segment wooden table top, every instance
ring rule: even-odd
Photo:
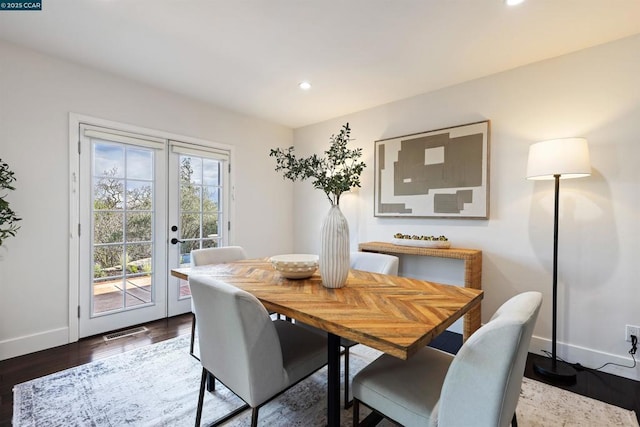
[[[308,279],[293,280],[285,279],[271,265],[267,259],[260,259],[213,265],[172,269],[173,276],[186,280],[193,274],[211,276],[240,288],[256,296],[268,309],[379,350],[405,360],[428,343],[471,309],[479,305],[483,296],[483,290],[434,283],[415,279],[351,270],[345,288],[329,289],[323,286],[318,272]]]

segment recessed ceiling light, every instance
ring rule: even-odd
[[[311,84],[309,82],[305,81],[304,81],[300,83],[299,84],[299,88],[303,90],[309,90],[311,88]]]
[[[520,4],[524,2],[524,0],[505,0],[505,3],[509,6],[514,6]]]

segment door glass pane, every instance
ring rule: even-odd
[[[154,152],[150,149],[92,139],[93,209],[93,239],[92,243],[94,267],[93,277],[92,316],[109,312],[120,311],[146,304],[153,303],[152,268],[153,261]]]
[[[94,208],[102,211],[117,210],[123,210],[124,192],[124,181],[111,175],[105,175],[94,177],[94,185],[93,189],[94,193]]]
[[[199,211],[201,196],[201,187],[190,184],[181,184],[180,199],[181,212],[188,212]]]
[[[121,309],[123,308],[124,300],[124,285],[122,272],[124,267],[124,245],[95,245],[94,248],[93,296],[92,313],[96,314]]]
[[[130,244],[126,246],[127,256],[127,260],[125,276],[127,291],[125,295],[125,303],[126,307],[133,307],[152,302],[152,288],[151,284],[152,274],[151,259],[152,248],[151,244]]]
[[[207,203],[211,212],[217,212],[219,205],[220,205],[219,200],[220,193],[219,191],[219,187],[209,186],[203,187],[203,196],[206,205]]]
[[[126,237],[127,242],[150,242],[152,238],[152,216],[151,212],[133,212],[126,214],[127,228],[126,226],[127,238]]]
[[[96,282],[99,279],[111,279],[120,276],[123,269],[123,251],[124,249],[122,245],[104,245],[96,244],[94,248],[94,278]]]
[[[206,185],[220,186],[219,172],[220,162],[216,160],[210,159],[203,159],[203,184]]]
[[[203,235],[210,239],[216,239],[219,237],[218,230],[218,214],[203,214]]]
[[[153,181],[153,153],[150,149],[134,148],[129,147],[127,150],[127,179],[138,179],[148,181]]]
[[[143,211],[152,211],[152,205],[153,183],[149,181],[135,180],[127,180],[126,187],[127,188],[126,195],[126,206],[128,210]]]
[[[93,168],[94,176],[101,177],[106,176],[116,178],[123,178],[125,173],[124,162],[124,146],[120,144],[109,143],[94,144]]]
[[[195,240],[199,239],[200,235],[200,213],[193,213],[183,212],[181,215],[181,239]]]
[[[200,245],[198,240],[188,240],[180,244],[180,251],[181,255],[180,260],[180,266],[188,266],[190,263],[190,254],[192,250],[196,249],[200,249]]]
[[[94,212],[94,244],[118,243],[122,242],[123,238],[124,217],[123,213],[118,211],[103,210],[97,211]]]

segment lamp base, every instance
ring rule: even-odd
[[[554,360],[550,358],[544,359],[534,363],[533,368],[536,373],[554,382],[561,382],[565,384],[574,384],[576,381],[576,370],[565,362]]]

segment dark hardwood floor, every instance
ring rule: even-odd
[[[537,360],[542,360],[544,356],[529,354],[525,371],[525,376],[549,384],[607,403],[630,410],[634,410],[639,423],[640,423],[640,382],[614,375],[592,369],[582,368],[577,368],[577,380],[575,384],[571,385],[553,384],[533,371],[533,363]]]
[[[11,426],[13,407],[13,385],[66,369],[181,335],[188,335],[191,331],[191,313],[157,321],[143,325],[149,328],[147,332],[128,337],[124,337],[110,342],[105,342],[102,335],[83,339],[78,342],[10,359],[0,362],[0,426]],[[640,382],[588,369],[578,371],[577,384],[561,387],[576,393],[631,410],[635,410],[637,417],[640,413]],[[445,332],[432,343],[433,346],[453,353],[457,352],[462,342],[461,335],[449,332]],[[542,356],[529,354],[525,372],[525,376],[544,382],[546,381],[533,372],[533,361]]]
[[[156,321],[144,325],[149,331],[132,336],[120,338],[106,343],[102,335],[82,339],[78,342],[6,360],[0,362],[0,427],[11,426],[13,407],[13,385],[93,361],[101,359],[181,335],[187,335],[191,333],[191,313]]]

